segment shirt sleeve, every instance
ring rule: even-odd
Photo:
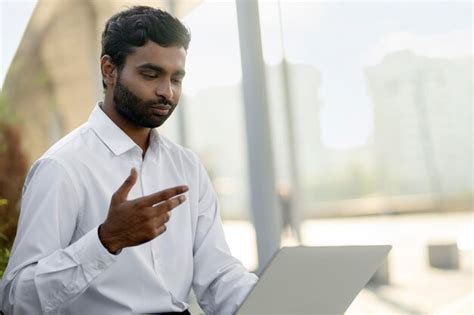
[[[258,279],[256,275],[248,272],[241,262],[232,256],[226,242],[223,230],[216,196],[206,172],[203,166],[201,165],[199,184],[199,213],[194,246],[194,265],[193,288],[199,304],[206,314],[233,314],[243,301]]]
[[[76,229],[76,223],[81,213],[80,196],[76,185],[60,162],[52,159],[43,159],[34,164],[29,173],[25,182],[17,234],[12,250],[9,262],[0,286],[0,299],[2,310],[8,314],[55,314],[87,289],[92,280],[116,260],[117,256],[110,254],[103,246],[98,237],[97,227],[85,233],[73,243],[73,235]]]

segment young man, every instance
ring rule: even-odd
[[[231,256],[223,234],[216,197],[204,168],[194,153],[173,143],[158,133],[155,128],[163,124],[177,106],[181,92],[181,83],[185,74],[185,61],[190,35],[180,21],[163,11],[147,7],[133,7],[114,16],[108,21],[102,36],[101,67],[105,96],[94,108],[87,122],[54,145],[32,166],[25,183],[18,231],[8,266],[1,284],[0,300],[3,312],[7,314],[82,314],[187,313],[187,298],[192,287],[205,314],[232,314],[255,283],[258,277],[247,272],[240,262]]]

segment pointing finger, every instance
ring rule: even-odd
[[[152,206],[156,204],[167,200],[175,196],[183,193],[187,191],[188,191],[188,186],[184,185],[180,185],[182,186],[177,186],[160,191],[137,199],[137,201],[142,202],[147,206]]]
[[[184,195],[180,195],[173,198],[166,200],[166,201],[154,206],[153,208],[157,209],[159,212],[160,213],[167,212],[172,210],[181,204],[186,200],[186,196]]]

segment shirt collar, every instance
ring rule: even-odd
[[[101,140],[116,156],[120,155],[136,147],[141,151],[140,147],[122,130],[104,113],[100,106],[102,102],[98,102],[94,108],[89,118],[88,122]],[[158,147],[159,137],[158,133],[156,129],[152,129],[150,136],[150,144],[148,150],[156,151]]]

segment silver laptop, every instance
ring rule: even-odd
[[[285,314],[297,315],[302,314],[343,314],[357,295],[368,282],[391,249],[391,245],[372,245],[368,246],[291,247],[282,248],[275,255],[265,269],[258,282],[246,298],[236,313],[240,315]]]

